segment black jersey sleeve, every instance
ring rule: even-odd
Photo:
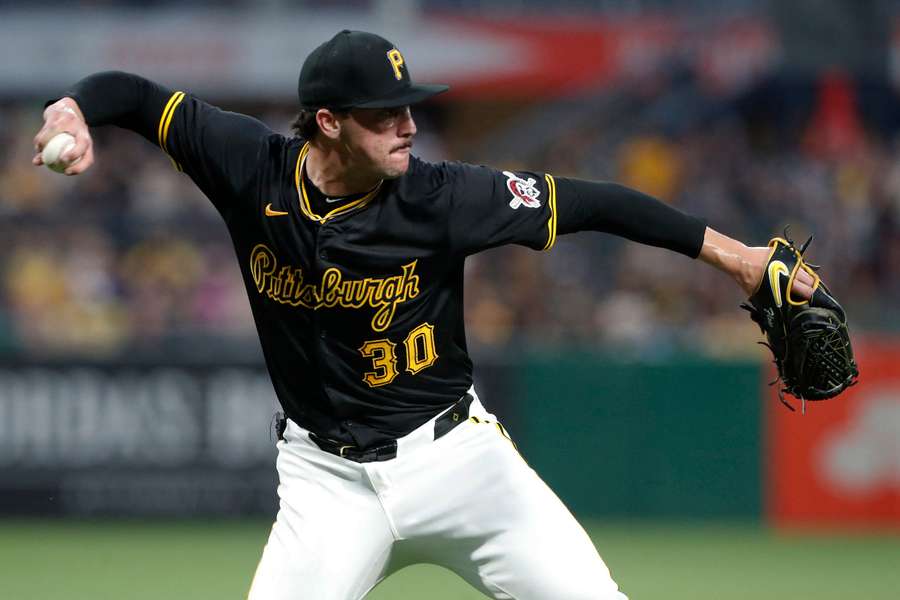
[[[505,244],[519,244],[538,250],[548,250],[554,245],[556,237],[556,186],[554,176],[535,172],[513,171],[498,171],[487,167],[456,163],[446,165],[451,191],[448,220],[449,236],[451,251],[465,255]]]
[[[558,235],[581,231],[598,231],[614,234],[640,243],[669,249],[696,259],[702,248],[706,227],[705,220],[683,212],[651,196],[612,182],[597,182],[565,178],[557,178],[559,196],[558,207]]]
[[[274,134],[262,122],[247,116],[222,110],[181,91],[172,90],[136,75],[120,72],[102,72],[83,79],[62,95],[74,98],[90,126],[112,124],[135,131],[162,149],[172,161],[174,168],[189,175],[221,210],[248,186],[262,161],[267,139]]]

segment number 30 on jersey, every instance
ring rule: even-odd
[[[379,339],[365,342],[359,349],[363,357],[372,359],[374,370],[363,373],[363,380],[371,387],[383,386],[391,383],[399,374],[398,369],[397,344],[387,339]],[[411,330],[403,342],[406,361],[405,370],[414,375],[433,365],[438,357],[435,346],[433,326],[427,323],[423,323]]]

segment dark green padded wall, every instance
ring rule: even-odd
[[[759,364],[753,363],[725,363],[688,359],[659,363],[618,362],[608,356],[531,357],[518,373],[513,435],[526,459],[574,511],[581,515],[652,517],[759,517],[761,509],[761,452],[762,438]]]

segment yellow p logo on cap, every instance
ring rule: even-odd
[[[388,51],[387,54],[388,59],[393,69],[396,80],[402,80],[402,75],[400,67],[404,65],[404,60],[400,51],[395,48]]]

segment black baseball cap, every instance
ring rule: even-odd
[[[408,69],[405,59],[395,45],[378,35],[359,31],[343,30],[311,52],[304,62],[299,75],[298,92],[301,108],[308,109],[390,108],[414,104],[450,89],[447,85],[413,84]]]

